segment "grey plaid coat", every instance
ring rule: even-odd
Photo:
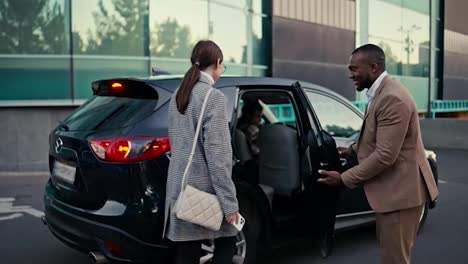
[[[166,237],[173,241],[185,241],[211,239],[236,235],[237,231],[233,226],[224,221],[219,231],[212,231],[203,227],[178,219],[172,209],[180,193],[183,174],[188,161],[198,120],[205,95],[211,87],[209,78],[201,74],[200,79],[193,88],[187,109],[183,115],[178,112],[174,93],[170,102],[168,117],[168,125],[171,148],[171,157],[166,188],[166,196],[165,233]],[[188,175],[188,184],[203,191],[216,194],[225,215],[238,211],[238,202],[236,196],[236,190],[232,178],[232,153],[230,133],[226,116],[226,98],[220,91],[215,89],[209,96],[205,114],[202,121],[202,126],[191,166]]]

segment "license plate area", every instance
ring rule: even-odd
[[[58,161],[54,161],[53,170],[53,175],[57,178],[70,184],[74,184],[76,176],[76,167],[74,167]]]

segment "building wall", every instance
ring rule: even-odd
[[[46,107],[8,108],[0,108],[0,119],[2,123],[2,129],[0,129],[0,137],[4,139],[3,146],[0,150],[0,173],[5,172],[16,172],[21,171],[25,172],[38,171],[48,171],[48,137],[51,130],[57,126],[58,122],[64,119],[76,107]]]
[[[48,135],[58,122],[79,105],[92,96],[91,82],[98,79],[118,77],[148,77],[154,69],[174,74],[183,74],[190,66],[190,57],[193,46],[200,39],[213,39],[223,50],[226,75],[262,76],[269,74],[270,34],[269,30],[271,5],[269,0],[229,1],[159,0],[101,1],[63,0],[28,1],[31,5],[17,5],[18,0],[1,0],[3,4],[0,17],[0,135],[6,142],[0,152],[0,172],[11,171],[48,171]]]
[[[262,0],[236,1],[149,0],[86,1],[78,0],[50,0],[40,1],[30,0],[31,5],[12,4],[19,0],[3,0],[4,4],[0,17],[0,79],[0,106],[75,105],[92,96],[90,85],[93,80],[117,77],[145,77],[151,75],[153,69],[174,74],[184,74],[189,67],[191,51],[196,42],[202,39],[213,39],[223,50],[224,62],[227,67],[226,75],[262,76],[268,74],[268,49],[264,47],[270,40],[262,25],[269,22],[269,13],[263,13],[271,7]]]
[[[444,78],[443,99],[468,99],[468,27],[465,26],[468,24],[468,18],[466,15],[466,10],[468,10],[468,1],[462,0],[445,0],[445,19],[444,24],[445,28],[444,37]]]
[[[355,46],[355,2],[348,0],[307,0],[303,1],[289,0],[274,0],[273,5],[272,28],[272,70],[273,76],[303,80],[322,85],[339,93],[351,100],[355,100],[355,93],[351,82],[348,78],[348,73],[346,67],[349,57]]]

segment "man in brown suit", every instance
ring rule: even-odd
[[[358,142],[347,149],[338,149],[341,156],[357,155],[359,164],[341,174],[334,171],[319,171],[325,177],[318,180],[332,186],[344,185],[350,189],[363,184],[368,201],[376,214],[377,237],[380,245],[382,263],[397,264],[410,263],[411,257],[411,249],[416,237],[421,213],[427,198],[433,201],[438,197],[438,190],[429,164],[426,158],[421,135],[417,107],[412,97],[407,90],[400,82],[389,76],[385,70],[385,54],[377,45],[367,44],[356,49],[352,54],[349,61],[350,78],[354,81],[357,91],[362,91],[367,88],[368,106]]]

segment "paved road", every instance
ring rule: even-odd
[[[437,150],[441,182],[440,186],[441,196],[438,209],[431,211],[425,227],[420,235],[413,252],[413,263],[438,263],[463,264],[468,263],[468,223],[466,219],[468,215],[468,151]],[[64,245],[52,236],[47,229],[34,214],[35,210],[26,211],[27,207],[20,207],[19,213],[4,214],[0,207],[0,263],[11,264],[37,263],[60,264],[79,264],[90,263],[88,257],[71,249]],[[323,260],[319,257],[317,249],[312,245],[292,245],[280,250],[276,250],[272,253],[270,263],[286,264],[293,263],[378,263],[378,248],[374,238],[374,230],[371,226],[337,234],[337,241],[334,254],[329,259]],[[6,202],[1,198],[10,197],[16,198],[12,206],[28,206],[39,211],[43,211],[42,199],[43,187],[48,178],[37,176],[23,176],[19,177],[0,177],[0,200],[4,208]]]

